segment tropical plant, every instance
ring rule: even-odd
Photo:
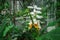
[[[32,3],[32,1],[31,0],[23,0],[23,6],[24,8],[16,13],[15,13],[15,9],[14,9],[14,12],[13,15],[9,14],[8,10],[10,6],[7,0],[0,0],[0,28],[1,30],[0,30],[0,40],[12,40],[13,39],[13,40],[60,40],[59,36],[60,37],[60,33],[59,30],[60,30],[60,25],[59,24],[60,24],[60,18],[59,17],[60,17],[60,14],[59,14],[60,13],[60,9],[59,8],[60,8],[60,3],[59,3],[59,0],[57,0],[57,7],[56,8],[57,8],[56,13],[57,15],[56,15],[56,18],[57,20],[54,21],[53,22],[51,22],[47,25],[47,27],[45,27],[38,31],[38,30],[36,30],[36,28],[35,29],[33,24],[31,29],[28,29],[29,25],[28,23],[29,21],[26,21],[27,20],[26,17],[30,17],[31,20],[32,20],[33,23],[33,21],[31,15],[29,13],[30,12],[30,9],[27,9],[27,6],[30,5],[30,3]],[[47,13],[47,9],[50,9],[51,8],[51,4],[53,4],[53,2],[51,2],[51,0],[45,0],[46,1],[46,5],[44,4],[42,8],[42,14],[38,14],[38,15],[43,15],[45,18],[42,19],[44,22],[46,17],[47,18],[47,14],[46,13]],[[20,20],[22,25],[22,28],[21,28],[21,25],[18,27],[16,25],[14,25],[14,23],[12,22],[12,20],[14,21],[15,20],[15,17],[22,17],[23,19]],[[58,27],[56,27],[57,28],[49,32],[49,33],[46,32],[46,28],[50,26],[54,26],[55,25],[57,26],[58,25]],[[3,10],[7,10],[5,11],[5,14],[2,14],[2,10],[4,12]],[[49,3],[49,5],[47,7],[46,6]],[[23,24],[22,21],[25,21]],[[44,33],[45,31],[46,33]],[[9,15],[7,16],[7,15]],[[15,2],[15,1],[14,1]],[[44,6],[45,5],[45,6]],[[56,5],[55,5],[56,6]],[[15,7],[14,7],[15,8]],[[40,20],[41,20],[41,19]],[[43,19],[44,19],[44,20]],[[15,39],[16,38],[16,39]],[[55,39],[56,38],[56,39]]]

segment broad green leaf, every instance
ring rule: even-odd
[[[3,33],[3,36],[6,36],[7,32],[12,28],[13,28],[13,25],[9,25],[11,26],[6,27]]]

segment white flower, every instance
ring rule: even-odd
[[[43,16],[40,16],[36,15],[37,18],[43,18]]]

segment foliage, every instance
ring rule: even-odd
[[[60,0],[57,0],[56,12],[56,19],[59,19],[60,17],[60,4],[59,6],[60,2],[59,3]],[[58,26],[60,26],[59,23],[60,25],[60,20],[58,23]]]
[[[23,9],[27,8],[28,4],[29,6],[31,2],[32,3],[33,0],[23,0]]]
[[[0,0],[0,28],[1,30],[0,30],[0,40],[12,40],[12,39],[18,38],[16,40],[59,40],[60,34],[59,30],[60,30],[60,27],[56,28],[55,30],[53,30],[50,32],[46,34],[44,32],[46,31],[46,29],[48,26],[53,26],[57,24],[57,25],[60,25],[60,18],[59,17],[60,17],[60,14],[59,13],[60,13],[59,4],[60,4],[58,0],[58,3],[57,3],[57,9],[58,9],[57,11],[57,13],[56,13],[57,15],[56,16],[57,16],[57,20],[53,22],[50,22],[49,25],[48,25],[47,27],[42,28],[42,30],[40,31],[41,30],[38,31],[34,28],[31,29],[31,30],[28,29],[28,27],[25,27],[26,25],[23,25],[21,29],[19,29],[21,26],[20,27],[17,27],[16,25],[13,25],[12,20],[8,20],[8,19],[12,19],[13,16],[11,16],[10,14],[6,12],[6,14],[4,15],[1,14],[1,12],[3,9],[9,9],[9,3],[7,2],[7,0]],[[30,19],[33,19],[31,18],[31,15],[28,15],[29,11],[30,11],[29,9],[26,9],[27,6],[30,5],[31,0],[23,0],[24,3],[23,3],[24,7],[23,10],[21,10],[20,11],[16,13],[16,17],[26,17],[26,16],[30,16]],[[46,18],[48,16],[46,14],[47,9],[50,9],[52,3],[53,4],[53,2],[50,1],[50,0],[46,0],[49,1],[47,3],[50,2],[50,5],[48,5],[49,7],[46,7],[45,6],[41,8],[44,8],[42,9],[42,14]],[[27,24],[26,20],[22,20],[26,22],[24,24]],[[25,32],[23,32],[24,30],[23,29],[25,29]],[[8,15],[8,16],[7,16]],[[57,23],[58,23],[58,24]],[[23,27],[24,27],[24,28]],[[23,28],[23,29],[22,28]],[[56,39],[55,39],[56,38]]]
[[[3,36],[6,36],[7,32],[12,28],[13,28],[13,25],[10,24],[10,26],[6,27],[3,33]]]
[[[59,27],[55,29],[46,34],[41,36],[42,37],[37,38],[37,40],[60,40],[60,31],[59,33],[60,27]]]
[[[26,32],[23,32],[21,36],[18,36],[17,40],[36,40],[36,37],[39,36],[39,31],[38,31],[34,28],[30,29],[32,30],[26,30]]]
[[[60,22],[60,18],[54,21],[49,23],[48,26],[53,26]]]
[[[0,0],[0,13],[3,9],[8,8],[9,8],[9,4],[7,0]]]
[[[17,17],[23,16],[26,15],[24,16],[28,15],[29,11],[29,9],[25,9],[18,11],[16,14]]]

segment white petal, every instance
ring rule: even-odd
[[[43,16],[38,16],[38,15],[35,17],[39,18],[43,18]]]

